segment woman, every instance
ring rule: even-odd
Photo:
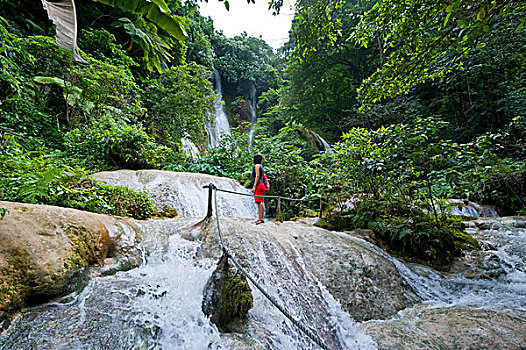
[[[253,159],[254,165],[252,172],[252,192],[255,196],[255,201],[258,207],[258,220],[254,221],[255,225],[259,224],[264,223],[264,212],[263,197],[258,197],[264,195],[265,191],[265,186],[263,180],[263,176],[264,170],[261,164],[263,157],[261,154],[255,154]]]

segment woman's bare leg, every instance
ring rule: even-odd
[[[258,219],[262,221],[264,220],[264,206],[262,202],[258,202]]]

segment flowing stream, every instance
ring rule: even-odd
[[[493,220],[485,219],[469,222],[467,231],[482,244],[483,255],[477,259],[470,259],[469,255],[462,260],[467,261],[469,271],[481,270],[479,275],[467,276],[459,271],[446,273],[440,273],[423,265],[415,264],[404,264],[370,243],[371,248],[381,252],[394,263],[401,274],[425,303],[433,307],[446,307],[459,305],[474,307],[511,307],[526,311],[526,221],[506,218]]]
[[[71,295],[56,301],[24,310],[15,322],[0,337],[0,349],[279,349],[320,349],[288,320],[253,286],[254,308],[249,312],[248,325],[239,329],[238,335],[222,335],[201,311],[203,290],[216,265],[216,260],[204,257],[203,242],[184,239],[193,233],[193,227],[200,220],[202,209],[178,208],[181,212],[196,213],[195,218],[160,219],[141,222],[143,263],[139,268],[109,276],[94,276],[81,293]],[[475,308],[488,307],[492,308],[501,307],[526,310],[526,221],[512,218],[478,219],[469,223],[469,232],[482,243],[482,255],[477,257],[466,256],[463,260],[469,271],[481,272],[476,276],[468,276],[460,270],[443,273],[415,264],[404,264],[374,245],[359,238],[351,239],[391,261],[405,280],[428,307],[437,308],[459,305]],[[243,259],[251,273],[278,302],[292,313],[295,318],[313,328],[331,349],[376,349],[376,343],[341,306],[309,266],[312,262],[304,261],[302,249],[280,240],[251,239],[239,234],[237,243],[247,247]],[[159,185],[161,179],[150,172],[122,172],[118,175],[130,183],[164,191]],[[227,200],[219,203],[221,207],[243,208],[248,206],[245,197],[224,195]],[[196,181],[197,194],[201,186],[192,176],[159,172],[160,176],[171,176],[169,182],[182,181],[188,190],[190,181]],[[221,187],[230,186],[231,180],[207,177],[198,181],[206,182],[213,181]],[[236,218],[250,214],[223,209],[219,214]],[[171,205],[182,203],[181,198],[164,196]],[[250,225],[248,219],[228,219],[239,225]],[[195,196],[188,196],[188,206],[195,205]],[[280,230],[274,223],[268,223],[269,229]],[[105,178],[110,179],[111,173],[101,173]],[[291,235],[307,235],[300,230]],[[206,202],[203,197],[198,202]],[[350,237],[343,233],[337,235]]]

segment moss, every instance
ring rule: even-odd
[[[221,293],[220,306],[231,318],[231,322],[244,317],[253,306],[253,299],[250,287],[243,276],[237,272],[235,273],[228,273],[228,275],[224,282],[224,285]]]
[[[158,212],[159,217],[168,218],[175,218],[180,216],[180,212],[179,214],[176,209],[172,207],[166,205]]]
[[[458,249],[467,250],[478,250],[480,249],[480,245],[478,241],[469,234],[467,232],[460,230],[456,229],[458,230],[452,230],[451,233],[453,236],[455,241],[455,245]]]
[[[210,317],[211,321],[215,324],[221,332],[227,332],[240,327],[247,313],[253,306],[253,299],[251,289],[244,276],[238,272],[233,272],[225,255],[220,260],[217,268],[212,275],[205,289],[205,296],[203,302],[203,312]]]

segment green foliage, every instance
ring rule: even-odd
[[[155,143],[151,137],[147,134],[141,126],[137,125],[129,125],[124,122],[116,120],[108,116],[106,116],[82,129],[74,129],[65,135],[65,145],[68,152],[71,156],[84,160],[86,165],[91,167],[114,168],[127,168],[131,169],[150,168],[158,168],[164,160],[170,151],[165,147]]]
[[[6,214],[10,213],[9,212],[8,210],[4,208],[0,208],[0,220],[3,220]]]
[[[136,114],[137,115],[144,113],[144,111],[137,100],[140,90],[132,74],[127,66],[117,66],[100,61],[92,60],[88,58],[90,65],[86,67],[80,66],[75,67],[71,75],[71,80],[75,87],[65,92],[69,95],[75,93],[75,88],[79,88],[82,92],[81,98],[69,113],[74,116],[78,113],[76,117],[78,122],[82,121],[81,116],[88,120],[105,114],[109,107],[109,111],[120,113],[127,112],[128,116]],[[137,116],[133,116],[129,122],[135,122]],[[93,109],[86,109],[89,104],[93,104]]]
[[[355,41],[364,46],[376,45],[384,60],[380,68],[363,83],[359,90],[360,101],[368,106],[385,98],[407,93],[415,86],[429,80],[446,77],[452,71],[462,69],[465,65],[464,58],[469,56],[475,50],[483,49],[487,44],[496,26],[506,26],[506,37],[518,39],[524,37],[524,31],[521,27],[526,10],[524,2],[511,0],[503,1],[483,0],[485,1],[458,0],[451,2],[437,2],[415,1],[409,7],[403,2],[391,0],[377,3],[370,11],[366,12],[353,35]],[[524,52],[519,41],[514,41],[516,50]]]
[[[77,167],[73,168],[59,164],[43,152],[36,151],[30,152],[25,151],[11,137],[4,139],[3,151],[0,155],[0,200],[15,201],[27,203],[54,205],[79,209],[94,212],[133,217],[137,219],[145,219],[158,213],[152,201],[145,192],[135,191],[122,187],[105,185],[89,178],[86,172],[82,169]]]
[[[63,183],[57,191],[58,201],[58,205],[99,213],[133,217],[133,218],[143,220],[158,214],[152,200],[145,191],[135,191],[125,187],[105,185],[87,177],[83,173],[78,173],[73,176],[60,179]]]
[[[351,192],[354,199],[354,208],[349,218],[358,227],[369,226],[392,247],[421,258],[431,259],[437,258],[440,265],[445,257],[439,257],[441,251],[452,257],[455,253],[452,231],[459,229],[450,225],[447,217],[448,207],[444,200],[453,197],[469,199],[484,199],[491,196],[494,203],[499,196],[509,200],[504,210],[517,211],[524,206],[525,190],[521,184],[526,168],[523,158],[499,158],[496,153],[503,144],[512,145],[523,152],[523,141],[518,141],[524,131],[523,117],[516,119],[505,134],[485,134],[469,144],[457,144],[441,138],[449,124],[433,118],[417,119],[411,124],[396,124],[373,131],[359,128],[351,129],[333,149],[319,157],[314,163],[318,171],[313,182],[319,184],[321,192]],[[516,189],[515,194],[502,193],[502,189]]]
[[[229,83],[236,84],[246,81],[250,81],[254,83],[258,91],[264,91],[271,87],[276,86],[280,79],[275,67],[276,58],[271,47],[261,39],[249,37],[244,32],[241,36],[237,36],[233,38],[227,38],[221,35],[216,36],[212,42],[216,56],[214,66]]]
[[[213,108],[214,94],[212,85],[208,79],[210,73],[205,68],[194,63],[186,65],[169,68],[160,78],[146,81],[142,98],[149,114],[143,124],[150,134],[155,135],[158,141],[172,148],[178,148],[182,138],[188,135],[197,144],[202,143],[206,138],[203,120],[211,116]]]
[[[127,52],[123,50],[116,44],[117,38],[111,33],[104,29],[87,28],[82,30],[81,34],[78,40],[80,46],[94,58],[98,60],[118,66],[124,66],[133,67],[138,65],[125,53]]]
[[[160,73],[162,73],[164,69],[173,58],[173,57],[170,53],[171,43],[157,34],[157,27],[151,23],[147,23],[141,18],[139,18],[133,22],[127,17],[122,17],[115,24],[116,27],[122,27],[131,37],[131,43],[127,50],[131,50],[133,42],[137,42],[143,51],[144,57],[148,70],[152,71],[156,70]]]
[[[171,11],[164,0],[138,1],[133,1],[133,2],[122,0],[93,0],[107,5],[124,9],[128,11],[142,15],[153,22],[157,26],[161,28],[177,39],[182,41],[186,39],[186,33],[182,27],[179,19],[171,15]]]

